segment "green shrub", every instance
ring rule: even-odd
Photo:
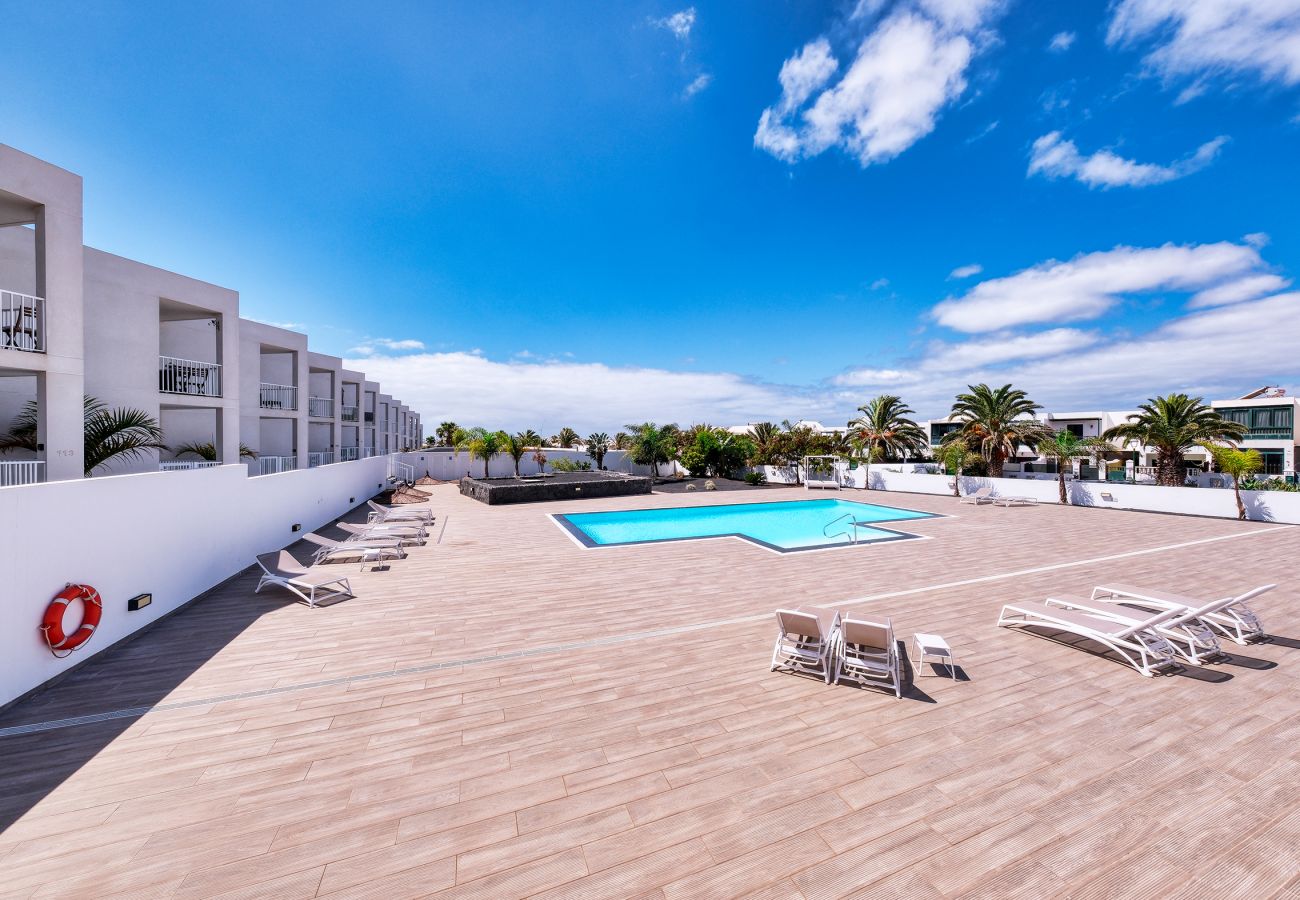
[[[744,481],[750,485],[762,485],[767,483],[767,479],[764,473],[760,471],[749,471],[744,477]]]

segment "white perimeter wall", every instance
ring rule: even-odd
[[[1067,481],[1067,493],[1073,505],[1230,518],[1238,517],[1232,489],[1170,487],[1149,485]],[[953,494],[952,476],[922,474],[909,471],[910,465],[878,465],[870,467],[871,488],[877,490],[930,494]],[[961,493],[966,494],[990,485],[995,496],[1027,496],[1045,503],[1059,503],[1058,480],[962,477]],[[1274,491],[1242,491],[1249,519],[1300,525],[1300,494]],[[867,471],[864,465],[850,471],[844,463],[835,467],[840,485],[850,488],[864,488]],[[794,483],[794,467],[761,467],[771,483]]]
[[[251,478],[242,464],[208,469],[126,475],[0,489],[0,542],[5,548],[6,570],[0,605],[0,706],[152,622],[252,564],[256,554],[278,549],[300,539],[290,528],[297,522],[308,532],[325,524],[382,490],[390,460],[376,457],[353,462]],[[88,583],[100,592],[105,606],[99,630],[84,647],[63,660],[53,657],[39,630],[47,604],[68,583]],[[135,613],[126,611],[127,600],[141,593],[152,593],[152,605]],[[75,602],[65,618],[70,630],[81,616]]]
[[[483,461],[462,451],[458,455],[447,449],[429,449],[399,454],[400,460],[414,466],[417,478],[427,476],[440,480],[455,480],[469,474],[480,478],[483,474]],[[632,464],[627,458],[628,451],[612,450],[605,455],[604,463],[606,470],[641,475],[650,475],[650,467]],[[552,463],[558,458],[567,458],[579,463],[586,462],[595,470],[595,462],[584,451],[555,448],[544,448],[547,459],[546,472],[552,471]],[[513,459],[507,455],[501,454],[491,460],[488,472],[493,477],[506,477],[515,475]],[[529,451],[520,461],[520,475],[537,474],[539,467],[533,459],[533,451]],[[670,477],[677,471],[676,462],[659,465],[660,476]]]

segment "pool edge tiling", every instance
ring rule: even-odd
[[[641,507],[627,510],[607,511],[594,510],[571,513],[552,513],[547,516],[583,549],[600,549],[651,544],[665,544],[726,538],[738,539],[772,552],[784,554],[843,549],[867,545],[928,539],[924,536],[883,526],[885,522],[891,523],[948,517],[941,514],[908,508],[846,499],[836,497],[813,500],[785,500],[662,507]],[[675,511],[705,512],[732,509],[753,514],[756,507],[803,507],[828,502],[842,509],[845,505],[904,514],[870,522],[869,529],[876,535],[845,542],[837,541],[791,546],[786,546],[743,531],[721,531],[710,534],[693,534],[635,539],[601,541],[590,533],[576,519],[582,516],[592,520],[632,516],[638,513],[659,514]]]

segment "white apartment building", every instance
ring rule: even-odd
[[[246,462],[253,475],[331,464],[417,446],[423,439],[420,417],[359,372],[343,369],[342,359],[310,351],[307,335],[240,318],[238,292],[82,246],[82,181],[79,176],[0,144],[0,434],[8,433],[15,418],[34,401],[37,413],[37,449],[0,453],[0,485],[83,478],[83,394],[110,406],[138,409],[160,422],[167,447],[211,444],[217,459],[209,462],[194,452],[154,451],[99,467],[92,474],[119,474]],[[378,444],[372,421],[377,396],[382,399],[385,416]],[[362,425],[360,408],[369,402],[370,415]],[[257,457],[240,457],[244,447]]]

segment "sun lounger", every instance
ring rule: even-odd
[[[322,572],[311,570],[297,561],[288,551],[281,550],[277,552],[260,554],[255,558],[263,573],[255,590],[257,594],[264,586],[273,585],[282,586],[306,602],[310,607],[315,607],[318,593],[326,599],[333,597],[354,597],[347,579]]]
[[[1021,496],[998,496],[989,498],[991,503],[1007,507],[1025,505],[1037,505],[1038,501],[1037,498]]]
[[[1154,628],[1180,615],[1178,610],[1167,610],[1157,613],[1134,625],[1128,625],[1095,615],[1041,603],[1019,602],[1004,605],[997,624],[1004,627],[1018,626],[1047,628],[1089,639],[1112,649],[1147,678],[1176,665],[1174,647]]]
[[[1266,637],[1266,633],[1258,616],[1248,605],[1250,600],[1273,589],[1276,585],[1269,584],[1254,588],[1239,595],[1223,599],[1227,601],[1223,606],[1200,617],[1205,624],[1239,644],[1246,644],[1250,639]],[[1149,610],[1182,609],[1195,609],[1205,606],[1205,601],[1178,594],[1119,584],[1108,584],[1096,587],[1092,593],[1094,598],[1111,600]]]
[[[901,664],[891,620],[880,623],[846,617],[840,624],[835,650],[833,681],[845,679],[864,685],[872,685],[892,689],[897,699],[901,697]]]
[[[1177,616],[1155,627],[1156,631],[1170,641],[1178,655],[1192,664],[1201,665],[1207,660],[1223,656],[1223,652],[1213,631],[1200,620],[1202,616],[1216,611],[1231,601],[1221,599],[1194,610],[1183,607]],[[1047,599],[1046,604],[1087,612],[1126,625],[1136,625],[1150,618],[1150,612],[1100,599],[1074,597],[1066,595],[1055,595]]]
[[[370,515],[381,521],[399,519],[418,519],[431,524],[434,519],[433,511],[425,507],[414,508],[386,507],[370,499],[367,503],[371,510]]]
[[[832,658],[839,619],[838,612],[828,622],[816,614],[800,611],[776,610],[779,631],[773,652],[771,664],[772,672],[782,667],[795,671],[803,671],[822,675],[829,685],[832,677]]]
[[[960,502],[966,504],[978,505],[993,502],[992,491],[992,487],[984,486],[971,493],[965,495],[960,498]]]
[[[337,541],[327,537],[313,533],[303,534],[303,539],[318,546],[313,555],[313,565],[332,559],[351,559],[362,558],[370,551],[375,551],[380,558],[404,558],[406,554],[397,538],[351,538],[345,541]]]
[[[424,544],[427,538],[427,534],[419,523],[411,523],[398,524],[365,524],[337,523],[340,529],[362,540],[385,539],[394,539],[404,544]]]

